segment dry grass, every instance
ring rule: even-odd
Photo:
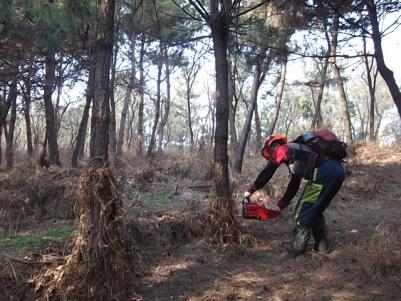
[[[393,225],[380,224],[375,229],[370,241],[369,241],[366,249],[367,267],[368,272],[372,280],[382,282],[382,283],[391,281],[401,288],[401,232],[400,228]]]
[[[74,171],[56,167],[48,169],[30,168],[18,167],[9,172],[0,174],[0,216],[1,220],[0,225],[5,230],[12,232],[17,232],[25,227],[29,226],[29,221],[28,217],[35,220],[42,220],[52,218],[64,218],[71,219],[74,215],[73,208],[78,196],[77,189],[77,185],[78,174]]]
[[[228,199],[224,199],[211,195],[209,198],[208,225],[207,232],[207,240],[212,244],[224,249],[230,248],[234,245],[244,245],[251,248],[256,242],[254,238],[246,234],[246,230],[242,228],[235,217],[236,213],[233,200]]]
[[[36,286],[35,290],[44,289],[44,295],[46,299],[68,300],[123,300],[130,291],[126,289],[133,276],[127,268],[131,263],[122,246],[122,239],[120,228],[122,224],[121,201],[112,169],[108,167],[89,169],[81,178],[81,192],[79,206],[80,219],[78,232],[75,238],[74,246],[71,255],[67,256],[64,264],[48,269],[36,278]]]
[[[121,213],[117,218],[121,231],[115,237],[103,223],[99,225],[101,232],[120,241],[118,245],[105,240],[99,244],[104,249],[96,255],[96,261],[113,266],[113,270],[91,266],[92,260],[84,249],[94,241],[88,240],[89,223],[85,221],[75,240],[75,246],[70,256],[50,255],[48,250],[36,251],[37,255],[24,257],[2,257],[0,272],[0,286],[6,299],[34,300],[43,297],[44,290],[59,281],[58,291],[47,295],[52,298],[81,300],[97,291],[106,300],[113,299],[103,291],[112,291],[132,278],[118,279],[113,276],[128,273],[136,277],[133,282],[124,285],[135,290],[137,300],[295,300],[299,301],[322,300],[383,300],[398,299],[400,287],[401,237],[397,215],[400,193],[399,186],[400,149],[382,148],[371,144],[355,145],[355,155],[348,160],[351,173],[339,195],[327,211],[330,228],[340,242],[333,253],[326,256],[309,255],[295,259],[283,259],[282,254],[291,238],[292,216],[290,207],[278,220],[263,222],[243,220],[236,217],[242,194],[248,184],[252,183],[267,161],[259,156],[245,159],[243,174],[231,174],[234,204],[211,202],[211,195],[144,212],[145,204],[139,204],[137,208],[126,208],[125,216]],[[134,157],[126,157],[118,167],[118,184],[156,190],[164,185],[173,187],[177,184],[186,189],[200,181],[208,187],[212,162],[211,153],[194,154],[173,152],[147,160]],[[1,192],[6,192],[15,202],[9,212],[18,212],[18,204],[31,193],[32,199],[25,209],[23,220],[30,216],[38,218],[41,206],[47,211],[43,217],[54,216],[54,197],[60,203],[76,190],[77,177],[68,171],[52,170],[20,170],[0,174]],[[281,168],[266,188],[254,197],[266,203],[275,203],[288,184],[288,169]],[[111,207],[96,197],[88,197],[92,191],[102,195],[96,183],[114,183],[110,199],[119,198],[115,182],[105,170],[99,177],[105,179],[92,182],[83,193],[84,202],[102,202],[106,218]],[[79,282],[75,293],[65,286]],[[121,248],[120,257],[116,258],[115,248]],[[216,243],[221,248],[216,248],[205,241]],[[373,230],[379,220],[386,221]],[[26,281],[33,276],[34,281],[31,285]],[[125,299],[117,291],[115,298]],[[38,285],[35,294],[32,284]],[[110,246],[108,254],[105,245]],[[5,225],[13,222],[10,218]],[[33,200],[38,204],[36,210]]]

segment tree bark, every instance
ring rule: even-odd
[[[31,120],[30,113],[31,99],[32,81],[31,79],[33,75],[32,69],[33,69],[31,65],[28,73],[28,77],[25,81],[25,90],[23,94],[24,104],[24,115],[26,131],[27,147],[27,152],[29,157],[33,157],[33,148],[32,135]]]
[[[15,125],[16,121],[17,97],[17,93],[13,93],[13,97],[11,100],[11,106],[9,122],[8,131],[5,131],[6,141],[6,148],[5,152],[6,164],[7,169],[11,169],[13,166],[13,160],[14,154],[13,150]]]
[[[372,35],[373,43],[375,51],[375,57],[377,64],[378,69],[380,74],[386,83],[397,109],[401,118],[401,92],[395,80],[393,72],[389,69],[385,63],[381,41],[381,35],[379,27],[378,19],[377,14],[377,10],[375,2],[371,0],[365,0],[368,10],[369,17],[372,29]]]
[[[136,140],[137,150],[136,148],[137,155],[142,156],[143,154],[143,139],[144,109],[144,91],[145,87],[144,70],[144,62],[145,48],[144,50],[145,44],[145,37],[143,33],[141,35],[141,44],[139,62],[139,97],[138,112],[138,116],[137,135]]]
[[[260,152],[262,145],[262,137],[261,122],[258,110],[258,105],[256,101],[254,109],[255,117],[255,131],[256,141],[255,145],[257,153],[258,152]]]
[[[61,114],[59,113],[60,109],[60,101],[63,87],[64,83],[63,74],[63,68],[62,58],[60,58],[60,62],[58,65],[56,64],[57,75],[55,78],[55,87],[57,88],[56,103],[54,109],[54,118],[56,126],[56,136],[58,135],[61,125],[63,114],[64,113]]]
[[[191,150],[193,150],[194,142],[194,136],[192,124],[191,100],[191,98],[194,82],[195,84],[196,77],[200,69],[200,66],[198,62],[196,56],[193,61],[189,63],[189,66],[185,67],[183,73],[184,71],[185,87],[186,87],[185,92],[187,104],[187,119],[188,129],[190,141]]]
[[[320,73],[320,77],[318,85],[318,94],[315,107],[315,112],[312,121],[311,128],[313,129],[317,129],[321,127],[323,122],[321,111],[321,105],[323,98],[324,90],[326,83],[327,70],[329,62],[329,59],[328,54],[327,56],[324,60],[323,68]]]
[[[228,120],[229,110],[228,87],[228,69],[227,54],[228,32],[228,18],[222,13],[218,13],[216,12],[214,16],[215,20],[211,20],[211,26],[213,41],[216,76],[216,110],[215,114],[216,126],[215,131],[214,166],[214,190],[218,198],[231,200],[231,195],[228,172],[228,155],[227,151],[228,135]]]
[[[127,144],[128,149],[132,149],[132,145],[134,140],[135,140],[135,130],[133,125],[134,123],[135,117],[135,113],[136,109],[135,109],[133,104],[131,104],[131,116],[130,116],[128,124],[129,124],[128,127],[127,133],[129,134],[129,138]]]
[[[91,164],[91,168],[100,168],[109,162],[108,150],[109,140],[109,133],[110,113],[109,98],[110,94],[109,77],[113,45],[113,27],[114,5],[114,0],[98,0],[102,5],[98,8],[101,15],[99,18],[95,55],[94,88],[94,95],[92,108],[91,129],[90,154]]]
[[[280,112],[283,95],[285,83],[286,75],[287,59],[287,55],[284,56],[281,62],[281,67],[278,86],[278,90],[275,99],[276,97],[276,107],[275,112],[270,129],[269,130],[268,135],[269,135],[273,134],[279,115]]]
[[[235,93],[235,83],[233,73],[234,73],[231,62],[230,58],[228,58],[228,86],[229,108],[229,119],[230,139],[230,143],[233,151],[235,152],[237,148],[238,144],[238,139],[236,129],[235,121],[236,109],[235,111],[236,105],[234,105]]]
[[[92,62],[89,72],[86,93],[86,100],[81,121],[79,127],[75,144],[72,156],[71,166],[75,168],[78,167],[78,160],[83,158],[84,149],[85,143],[86,131],[88,124],[89,115],[90,107],[94,94],[94,79],[95,81],[94,72],[94,67]]]
[[[15,73],[15,78],[12,82],[9,89],[9,92],[5,100],[6,101],[0,100],[0,128],[2,128],[6,121],[7,116],[12,102],[15,97],[16,99],[17,93],[17,81],[16,77],[17,75]]]
[[[162,151],[163,147],[164,132],[168,119],[170,110],[171,100],[171,93],[170,72],[170,68],[168,52],[167,46],[165,49],[164,56],[165,63],[166,81],[167,96],[165,100],[164,109],[164,113],[159,125],[159,134],[158,149]]]
[[[341,109],[344,120],[345,133],[347,142],[350,143],[353,141],[352,132],[351,121],[348,106],[348,102],[345,91],[343,80],[341,76],[340,68],[337,63],[336,57],[338,33],[339,23],[339,15],[335,15],[333,22],[333,26],[331,31],[332,37],[330,54],[331,56],[331,65],[333,70],[335,74],[337,87],[339,92],[340,98]]]
[[[56,62],[55,57],[55,53],[53,50],[49,50],[46,52],[45,73],[44,96],[44,100],[46,120],[46,130],[48,149],[48,160],[50,165],[60,165],[58,144],[57,143],[57,127],[55,117],[55,112],[52,99],[53,92],[56,79],[55,74]]]
[[[119,43],[115,42],[115,46],[113,51],[111,67],[110,88],[110,142],[110,146],[113,157],[117,154],[117,149],[116,128],[116,115],[114,91],[115,87],[116,68],[118,51],[118,44]],[[118,34],[118,28],[114,33]]]
[[[157,84],[157,93],[156,98],[154,101],[155,106],[154,119],[151,136],[146,156],[150,157],[153,151],[156,141],[156,133],[158,128],[158,124],[160,116],[161,91],[161,78],[162,74],[163,62],[162,58],[164,53],[164,46],[162,42],[160,42],[160,51],[158,55],[158,63]]]
[[[376,86],[376,82],[378,70],[374,71],[373,77],[372,78],[373,63],[373,59],[369,63],[369,58],[367,54],[366,39],[365,35],[363,35],[363,41],[364,55],[363,60],[365,65],[366,73],[366,79],[369,91],[370,100],[369,103],[369,140],[371,141],[375,140],[375,105],[376,101],[375,94]]]
[[[190,140],[191,150],[193,149],[194,140],[194,136],[192,126],[191,106],[191,91],[189,83],[187,81],[186,86],[186,90],[187,108],[187,121],[189,133]]]
[[[243,161],[243,158],[250,131],[254,110],[257,99],[259,88],[265,77],[267,73],[262,70],[267,48],[262,47],[259,54],[254,75],[250,98],[250,103],[247,114],[246,118],[235,155],[234,169],[237,173],[241,173]]]

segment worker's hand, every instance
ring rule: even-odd
[[[248,191],[247,191],[243,194],[243,198],[246,199],[246,198],[250,198],[250,197],[252,194]]]
[[[243,194],[243,198],[242,203],[244,204],[249,202],[250,200],[251,193],[248,191],[247,191]]]

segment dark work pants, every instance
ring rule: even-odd
[[[326,237],[326,230],[325,221],[323,213],[341,187],[345,177],[345,172],[342,165],[338,160],[330,159],[326,161],[313,171],[312,179],[307,184],[297,204],[295,215],[295,219],[296,225],[292,247],[296,252],[303,253],[311,234],[312,233],[317,243]]]

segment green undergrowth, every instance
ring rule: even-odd
[[[392,200],[401,200],[401,189],[399,186],[395,185],[387,185],[383,187],[383,191],[386,198]]]
[[[175,190],[170,188],[170,189],[165,188],[160,190],[161,191],[149,192],[140,192],[132,188],[130,188],[125,191],[125,195],[127,199],[131,199],[131,200],[136,198],[138,199],[144,204],[152,205],[157,204],[167,204],[180,202],[180,198],[175,195]]]
[[[61,229],[54,229],[48,230],[44,232],[39,233],[21,234],[14,235],[4,234],[0,234],[0,247],[12,248],[17,249],[23,249],[31,247],[37,247],[43,245],[48,242],[57,239],[66,237],[71,235],[75,228],[71,226],[68,226]]]

